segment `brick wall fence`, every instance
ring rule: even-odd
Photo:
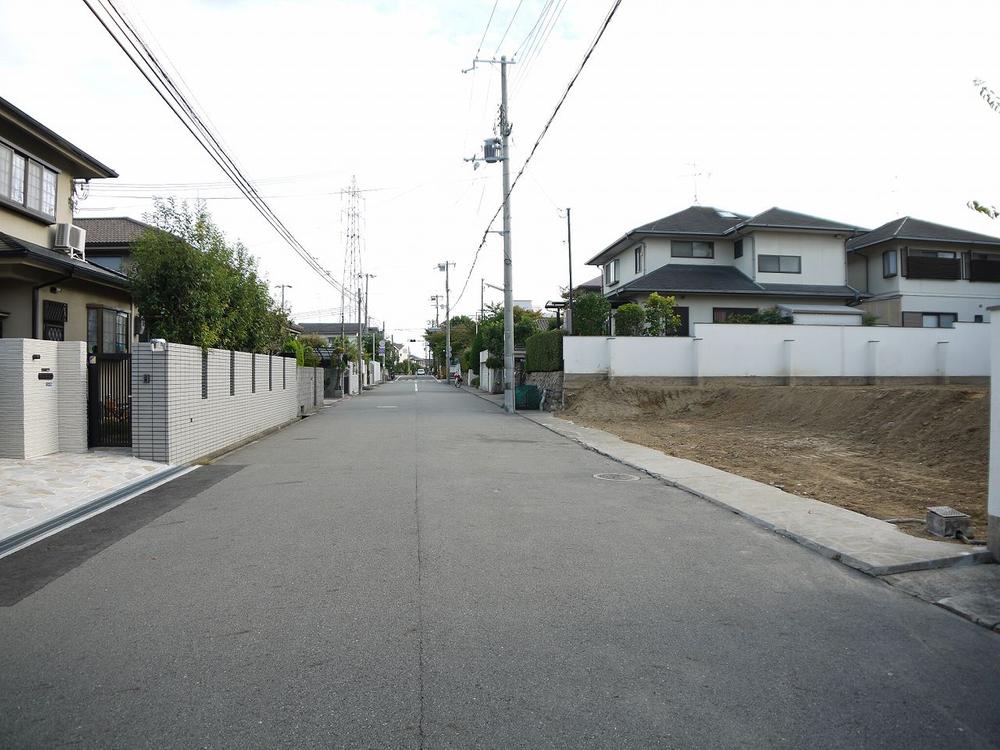
[[[87,448],[87,383],[85,342],[59,342],[16,338],[0,339],[0,458],[34,458],[57,452],[85,452]]]
[[[204,352],[198,347],[168,343],[160,344],[141,343],[134,346],[132,369],[132,416],[133,454],[140,458],[169,463],[183,463],[220,452],[287,423],[322,406],[322,370],[318,368],[298,368],[294,359],[270,355],[211,349]]]

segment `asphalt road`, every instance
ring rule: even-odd
[[[467,393],[426,380],[396,382],[336,406],[0,562],[0,747],[197,748],[389,748],[890,747],[1000,747],[1000,637],[752,525],[735,515],[646,477],[630,482],[601,481],[594,473],[631,471]]]

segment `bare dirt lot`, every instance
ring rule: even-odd
[[[929,505],[949,505],[971,515],[977,535],[985,534],[989,405],[988,388],[971,386],[810,386],[658,387],[598,383],[567,387],[567,409],[559,415],[613,433],[626,440],[709,465],[878,518],[923,517]],[[922,527],[903,526],[903,530],[923,536]]]

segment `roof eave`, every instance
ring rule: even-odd
[[[43,124],[1,97],[0,98],[0,112],[4,112],[15,124],[33,135],[86,170],[74,176],[87,179],[98,178],[117,178],[119,174]]]

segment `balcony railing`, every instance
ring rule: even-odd
[[[957,258],[942,258],[911,256],[907,258],[906,277],[916,279],[928,279],[957,280],[961,279],[961,261]]]
[[[969,267],[969,281],[1000,282],[1000,262],[996,261],[976,259],[971,259]]]

